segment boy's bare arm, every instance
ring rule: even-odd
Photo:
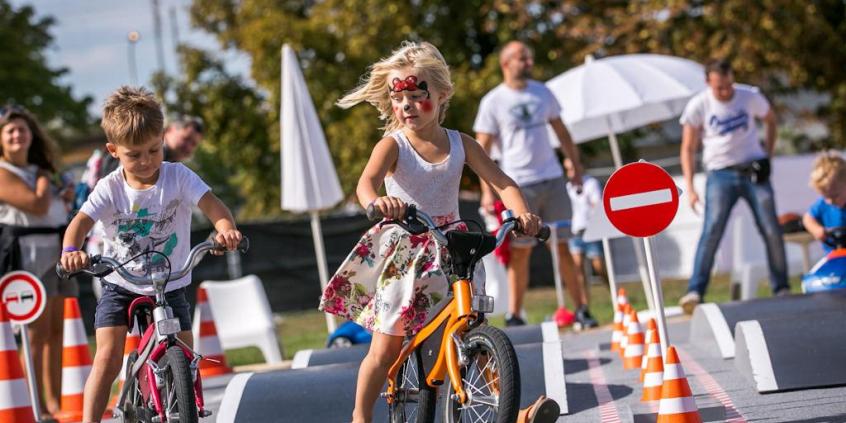
[[[825,237],[825,228],[812,216],[808,213],[803,214],[803,225],[808,232],[817,240],[823,241]]]
[[[80,251],[73,251],[63,252],[60,259],[63,268],[68,271],[72,272],[88,266],[88,257],[86,253],[81,250],[85,237],[90,231],[95,224],[94,220],[83,212],[79,212],[72,220],[68,226],[62,243],[63,249],[73,247]]]
[[[204,214],[212,223],[217,233],[216,238],[217,242],[225,245],[229,251],[236,249],[242,237],[236,226],[235,221],[228,207],[222,203],[223,202],[210,191],[203,195],[198,203],[198,207],[202,210]]]

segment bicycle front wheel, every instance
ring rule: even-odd
[[[160,394],[168,421],[173,420],[182,423],[198,423],[198,412],[194,394],[193,383],[189,362],[182,349],[177,346],[170,346],[165,354],[159,361],[159,367],[165,369],[163,382],[160,387]]]
[[[519,366],[514,348],[504,332],[496,328],[485,325],[471,331],[464,337],[463,348],[469,363],[461,368],[461,385],[468,399],[463,405],[457,398],[450,382],[446,398],[444,422],[454,422],[469,423],[482,422],[511,423],[516,421],[520,400],[520,389]]]
[[[434,421],[437,398],[437,390],[431,388],[426,384],[420,357],[420,350],[415,350],[406,359],[396,377],[396,389],[394,401],[389,407],[391,423],[430,423]]]

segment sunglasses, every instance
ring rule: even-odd
[[[12,114],[26,114],[28,113],[26,109],[20,106],[11,104],[6,104],[8,105],[0,106],[0,119],[4,119],[8,118]]]

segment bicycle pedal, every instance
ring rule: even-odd
[[[205,409],[203,410],[202,410],[198,413],[199,417],[203,418],[211,416],[213,413],[211,410]]]

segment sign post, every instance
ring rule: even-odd
[[[41,281],[33,274],[23,271],[15,271],[6,274],[0,280],[0,299],[3,303],[9,318],[11,322],[19,324],[21,328],[21,340],[24,356],[28,383],[30,390],[30,399],[36,421],[40,421],[40,406],[37,383],[31,356],[30,346],[27,325],[38,318],[43,312],[46,305],[46,291]]]
[[[679,190],[672,178],[665,170],[659,166],[643,161],[622,166],[609,178],[603,193],[603,205],[607,216],[611,224],[626,235],[642,238],[645,251],[655,315],[658,324],[662,353],[666,357],[668,338],[663,303],[663,292],[657,273],[652,250],[651,237],[663,231],[674,220],[679,204]]]

